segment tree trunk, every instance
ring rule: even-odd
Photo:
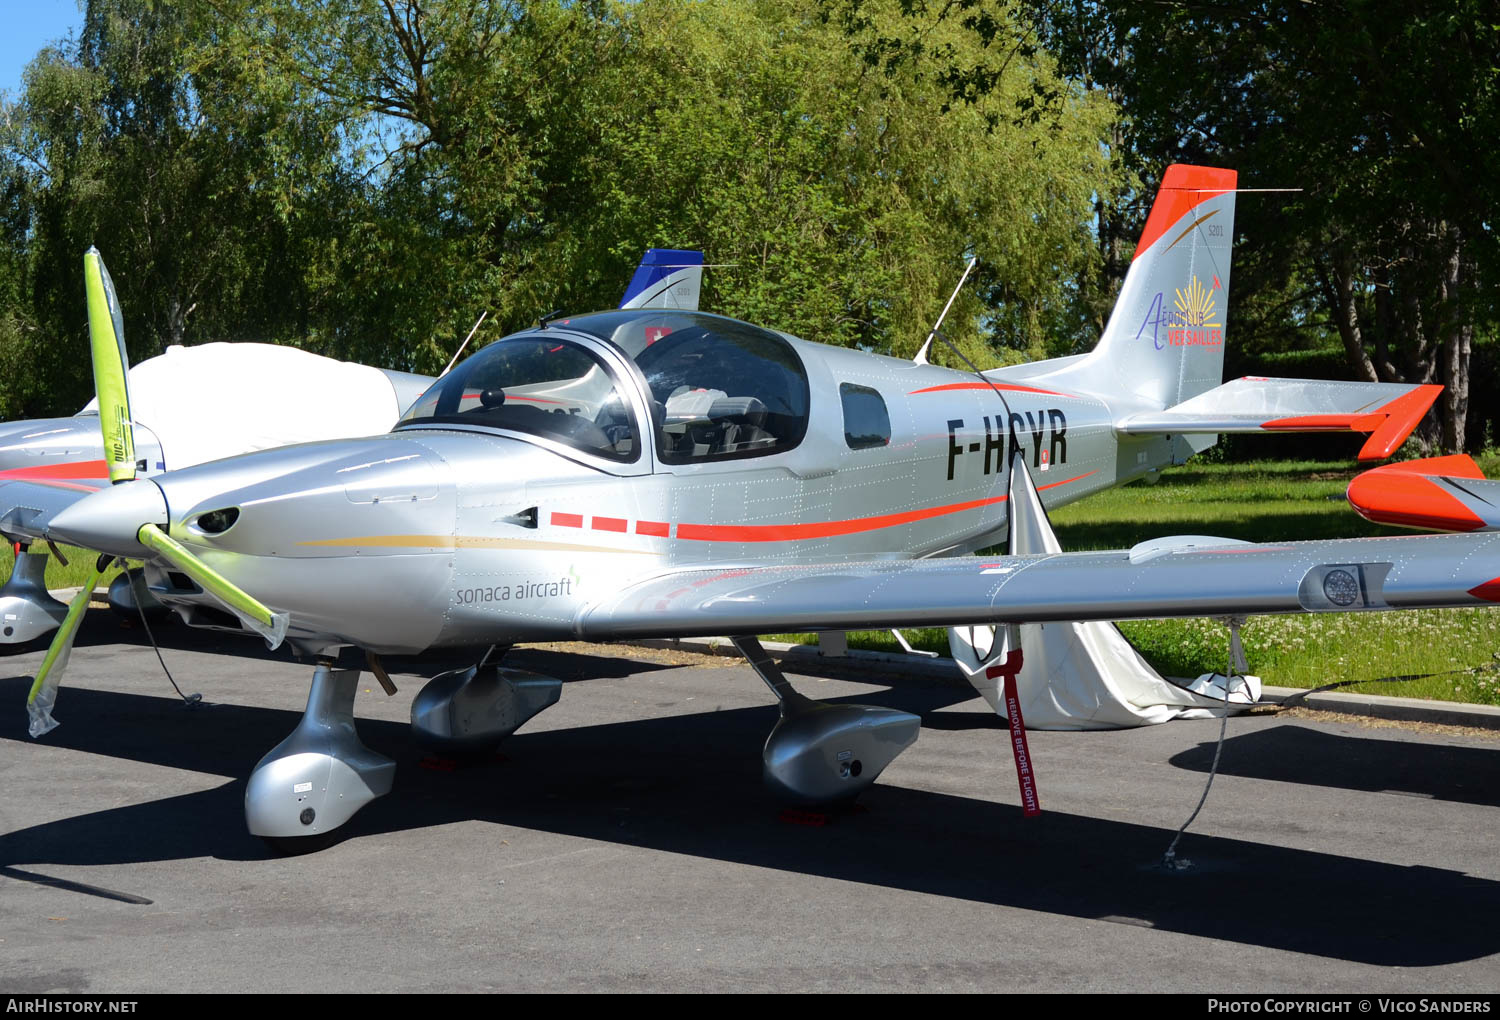
[[[1348,257],[1337,257],[1330,264],[1318,266],[1318,277],[1329,311],[1345,348],[1347,362],[1356,379],[1369,382],[1378,381],[1376,368],[1366,351],[1356,302],[1353,294],[1352,265]]]
[[[1442,447],[1446,453],[1458,453],[1464,451],[1469,393],[1469,371],[1473,332],[1473,322],[1466,303],[1460,298],[1471,274],[1466,269],[1462,239],[1457,228],[1450,228],[1447,237],[1451,245],[1442,286],[1443,321],[1444,331],[1440,377],[1445,389],[1442,402]]]

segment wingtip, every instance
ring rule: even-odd
[[[1401,446],[1431,408],[1444,387],[1439,384],[1422,384],[1379,408],[1377,413],[1385,416],[1384,420],[1370,435],[1357,456],[1360,461],[1382,460],[1393,455]]]
[[[1487,523],[1460,500],[1436,484],[1433,475],[1418,473],[1399,465],[1389,465],[1356,476],[1351,482],[1346,493],[1347,502],[1363,517],[1375,523],[1448,532],[1471,532],[1484,528]]]

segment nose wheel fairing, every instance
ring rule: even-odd
[[[67,606],[51,596],[45,585],[45,570],[48,559],[47,552],[35,553],[23,548],[17,555],[12,575],[0,590],[0,644],[22,644],[57,629],[66,614]]]
[[[360,670],[337,670],[321,663],[315,671],[307,707],[297,729],[259,761],[251,776],[245,794],[245,816],[250,833],[264,838],[281,840],[323,835],[346,823],[360,808],[391,790],[396,763],[361,744],[355,729],[352,709]]]

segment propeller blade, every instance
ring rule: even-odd
[[[279,646],[287,632],[288,616],[284,613],[275,613],[213,569],[155,525],[148,523],[141,527],[138,534],[139,542],[191,578],[202,588],[213,595],[237,616],[245,626],[261,635],[272,649]]]
[[[125,347],[122,316],[112,282],[98,250],[92,246],[84,257],[84,274],[94,379],[106,459],[111,483],[132,480],[136,477],[136,461],[127,382],[128,360]]]
[[[92,566],[82,588],[69,605],[65,618],[57,631],[32,685],[27,702],[29,721],[28,732],[33,739],[39,737],[60,725],[51,715],[62,675],[66,667],[78,628],[94,589],[111,557],[101,555]]]

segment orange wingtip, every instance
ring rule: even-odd
[[[1458,474],[1451,471],[1415,472],[1404,465],[1389,465],[1359,475],[1352,480],[1346,494],[1351,506],[1366,519],[1379,523],[1451,532],[1469,532],[1484,527],[1486,523],[1458,499],[1435,484],[1429,476],[1435,474]],[[1459,455],[1411,463],[1432,465],[1447,462],[1465,461],[1473,473],[1464,468],[1463,477],[1483,477],[1469,457]]]
[[[1370,434],[1358,455],[1360,461],[1380,460],[1391,456],[1402,444],[1421,420],[1443,389],[1440,384],[1426,384],[1417,386],[1372,412],[1299,416],[1268,420],[1260,426],[1267,430],[1308,431],[1348,431]]]
[[[1443,386],[1436,384],[1421,385],[1383,406],[1379,411],[1387,416],[1385,422],[1372,433],[1357,457],[1361,460],[1374,460],[1388,458],[1399,448],[1425,415],[1443,390]]]

